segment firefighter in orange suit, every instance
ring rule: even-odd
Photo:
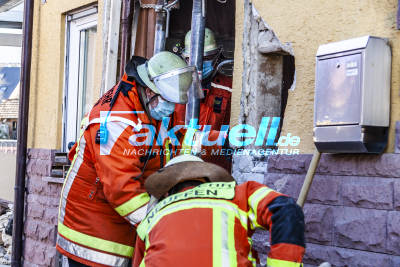
[[[104,94],[95,105],[81,128],[81,134],[77,143],[72,163],[66,178],[61,195],[58,223],[57,250],[68,258],[70,266],[128,266],[133,253],[136,233],[135,227],[145,215],[149,197],[143,186],[145,178],[166,164],[164,154],[160,153],[165,147],[167,140],[155,141],[163,117],[167,117],[174,112],[175,103],[187,103],[187,91],[192,81],[194,69],[190,67],[178,56],[168,52],[160,52],[147,61],[143,58],[134,57],[126,68],[126,73],[117,85]]]
[[[187,267],[213,267],[256,266],[257,256],[252,249],[252,242],[251,237],[257,227],[271,231],[271,248],[268,254],[267,267],[300,267],[305,250],[304,229],[304,216],[301,209],[292,198],[277,192],[261,184],[252,181],[237,185],[231,175],[222,168],[214,164],[205,162],[199,158],[191,155],[183,155],[174,158],[162,169],[148,177],[145,183],[145,188],[152,197],[149,206],[149,211],[137,228],[137,239],[133,266],[148,267]]]
[[[232,77],[225,72],[223,74],[221,70],[216,70],[221,60],[222,48],[218,47],[216,41],[214,33],[208,28],[205,28],[202,77],[202,87],[205,95],[200,104],[199,125],[211,125],[210,130],[220,131],[222,126],[230,124],[231,99],[232,89]],[[231,168],[231,157],[223,156],[211,156],[207,154],[201,157],[206,161],[217,164],[230,172]],[[185,35],[185,45],[181,55],[185,59],[188,64],[189,60],[190,52],[191,30]],[[176,120],[180,123],[184,124],[186,107],[185,105],[176,105]]]

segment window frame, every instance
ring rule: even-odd
[[[79,135],[79,127],[80,121],[77,121],[77,117],[82,108],[80,103],[82,102],[80,89],[82,85],[81,77],[82,68],[83,64],[80,60],[82,56],[81,45],[82,47],[81,39],[82,31],[98,26],[98,11],[97,6],[92,6],[67,14],[65,18],[65,23],[64,70],[63,101],[62,130],[61,151],[68,151],[68,143],[72,141],[76,142]],[[74,121],[75,119],[75,124],[68,124]]]

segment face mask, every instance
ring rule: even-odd
[[[214,68],[213,67],[213,60],[206,60],[208,61],[203,61],[202,80],[203,79],[204,79],[208,77],[212,74]]]
[[[175,108],[175,103],[170,102],[166,101],[159,96],[158,97],[158,102],[157,106],[153,108],[150,106],[150,116],[156,120],[160,120],[164,117],[168,117],[171,113],[172,114]]]

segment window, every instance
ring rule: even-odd
[[[81,121],[85,115],[89,112],[95,96],[94,80],[95,58],[97,27],[97,7],[93,7],[86,10],[67,15],[66,24],[65,68],[64,100],[63,117],[63,137],[62,148],[66,151],[69,143],[75,142],[79,136],[80,126]]]

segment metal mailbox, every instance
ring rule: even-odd
[[[343,41],[321,45],[318,50],[316,58],[316,71],[314,113],[314,142],[319,152],[342,153],[381,153],[386,146],[389,123],[390,101],[391,66],[391,49],[386,39],[368,36]]]

